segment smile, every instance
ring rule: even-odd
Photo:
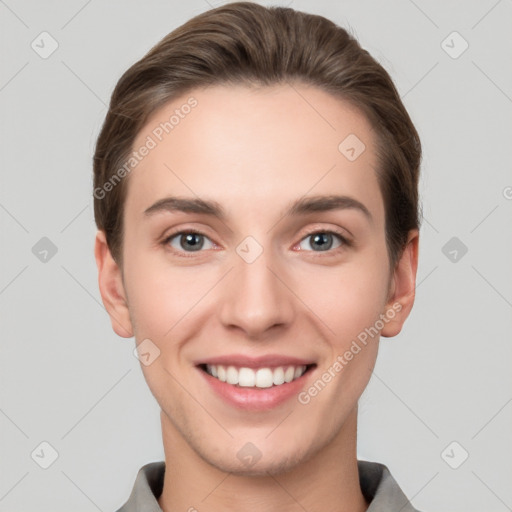
[[[293,400],[314,375],[317,364],[316,360],[297,357],[290,355],[271,353],[257,357],[234,353],[214,356],[193,362],[209,389],[225,403],[232,407],[253,412],[269,411],[286,402]]]
[[[207,364],[203,368],[208,374],[222,382],[236,386],[250,388],[269,388],[275,386],[280,386],[286,383],[289,383],[301,377],[308,369],[308,365],[297,365],[281,366],[273,368],[268,367],[254,368]]]

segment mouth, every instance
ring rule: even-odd
[[[240,366],[220,364],[201,364],[197,366],[207,374],[221,382],[226,383],[241,388],[252,388],[267,389],[282,386],[293,382],[299,379],[306,373],[314,368],[317,364],[289,365],[285,365],[273,367],[268,366],[256,367],[255,368]]]
[[[310,360],[274,354],[254,358],[239,354],[232,354],[194,362],[195,366],[210,390],[226,404],[233,407],[247,411],[258,412],[269,411],[296,398],[300,392],[314,376],[314,371],[318,364]]]

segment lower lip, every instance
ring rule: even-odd
[[[244,387],[229,384],[221,381],[200,368],[198,370],[213,390],[231,405],[240,409],[258,411],[269,410],[276,407],[295,396],[303,389],[306,380],[312,372],[313,368],[309,369],[300,377],[292,381],[292,382],[266,388]]]

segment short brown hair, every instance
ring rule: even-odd
[[[391,268],[396,264],[407,241],[409,230],[419,228],[418,186],[421,149],[419,136],[388,73],[347,31],[326,18],[282,7],[265,7],[251,2],[235,2],[202,13],[171,32],[122,75],[113,91],[108,112],[97,141],[94,157],[94,211],[97,228],[105,231],[108,245],[115,260],[122,265],[123,211],[127,188],[127,178],[122,179],[114,186],[106,187],[125,164],[137,135],[151,114],[171,100],[195,88],[218,84],[275,85],[292,80],[315,86],[350,103],[366,115],[377,135],[378,179],[385,207],[386,239]]]

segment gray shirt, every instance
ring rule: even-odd
[[[358,465],[361,490],[365,498],[370,504],[366,512],[419,512],[410,503],[385,465],[379,463],[359,460]],[[139,470],[129,499],[117,512],[162,512],[157,500],[160,496],[163,488],[165,465],[164,461],[146,464]]]

